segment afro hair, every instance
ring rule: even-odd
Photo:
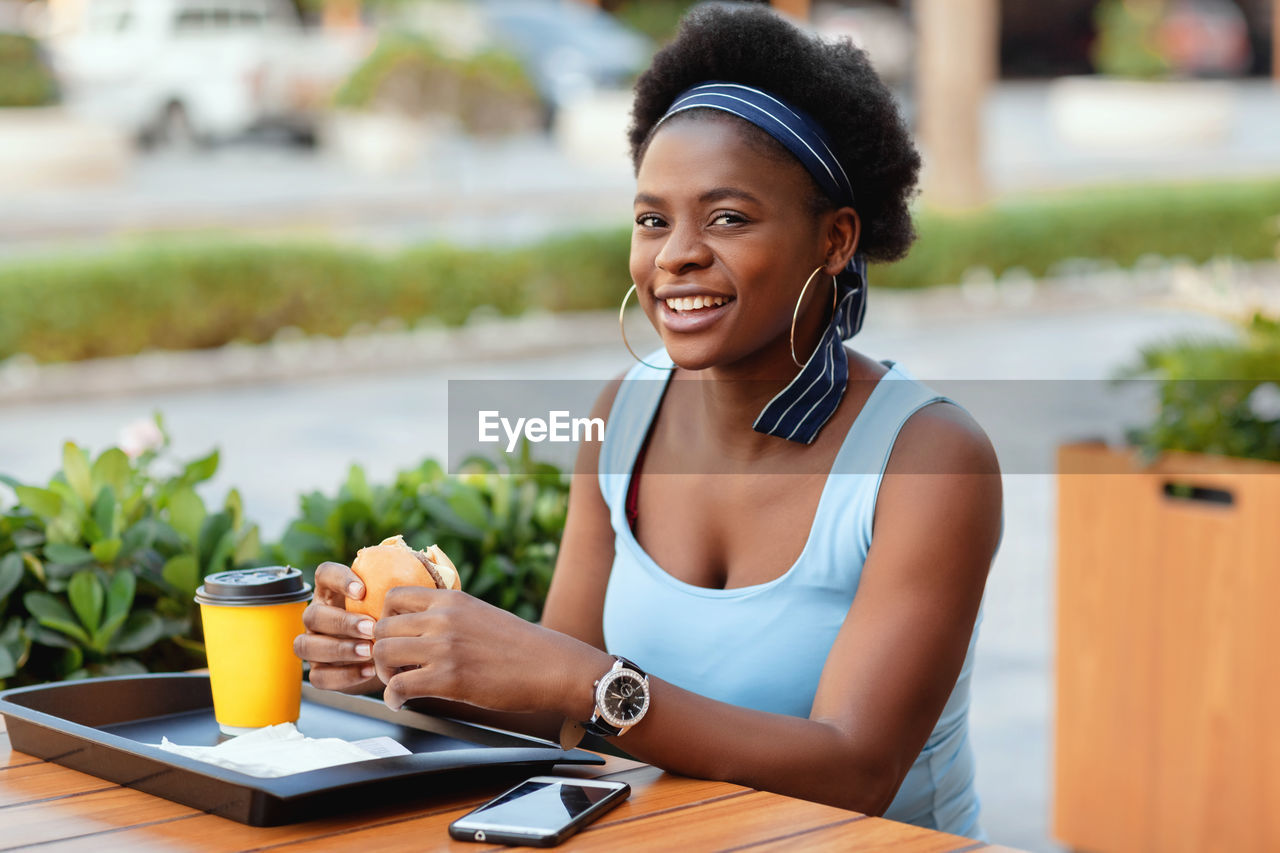
[[[921,161],[892,96],[873,69],[865,53],[846,40],[830,44],[808,35],[766,7],[746,4],[736,7],[721,4],[696,9],[685,18],[675,40],[657,53],[649,69],[637,80],[629,137],[633,165],[638,169],[656,124],[681,92],[710,79],[760,87],[805,111],[824,128],[853,185],[855,205],[863,224],[859,250],[870,260],[885,262],[902,258],[916,237],[908,207],[916,186]],[[782,146],[760,131],[778,151],[789,157]],[[692,110],[682,115],[691,117],[715,111]]]

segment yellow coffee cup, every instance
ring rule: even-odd
[[[237,734],[278,723],[297,722],[300,710],[302,663],[293,652],[293,639],[304,631],[302,616],[312,592],[298,569],[287,567],[266,567],[255,569],[222,572],[209,575],[194,597],[200,605],[216,721],[224,733]]]

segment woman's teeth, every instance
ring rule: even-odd
[[[669,298],[664,301],[671,310],[678,311],[689,311],[712,307],[718,307],[731,301],[729,297],[717,296],[698,296],[694,297]]]

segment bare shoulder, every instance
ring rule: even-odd
[[[912,415],[899,431],[885,474],[909,473],[916,474],[1000,474],[997,455],[989,438],[977,421],[963,408],[947,401],[938,401],[925,406]]]
[[[997,455],[985,431],[962,407],[940,400],[917,411],[901,429],[883,479],[873,517],[873,530],[883,549],[898,553],[903,560],[921,559],[920,566],[950,565],[960,578],[984,579],[1000,536],[1003,498],[1003,487]]]
[[[591,416],[604,418],[610,413],[619,390],[625,378],[625,373],[616,376],[608,382],[596,399],[591,412]]]

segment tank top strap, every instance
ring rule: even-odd
[[[675,366],[664,348],[645,356],[644,360],[655,367],[637,363],[625,375],[619,387],[608,416],[601,448],[598,479],[603,498],[612,511],[624,510],[626,490],[634,462],[647,435],[673,371],[663,368]]]
[[[851,427],[833,465],[832,473],[882,475],[884,471],[901,428],[914,413],[928,404],[939,401],[953,402],[917,379],[899,364],[891,361],[884,361],[889,370],[876,384]]]

